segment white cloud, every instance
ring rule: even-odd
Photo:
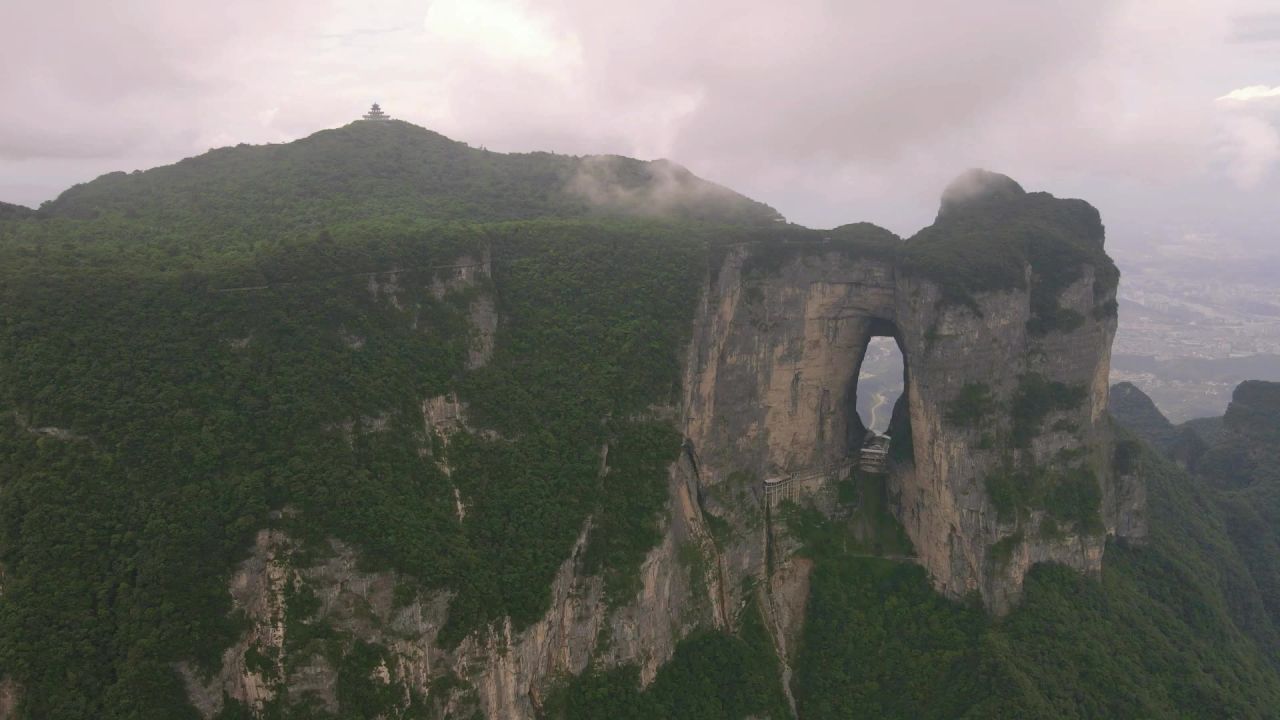
[[[526,65],[532,63],[552,73],[568,73],[581,61],[580,50],[576,37],[572,33],[559,30],[525,4],[508,0],[437,0],[431,4],[423,24],[433,42],[455,46],[465,52],[482,56],[505,65]]]
[[[1272,99],[1280,99],[1280,86],[1271,87],[1264,85],[1252,85],[1238,88],[1216,99],[1220,101],[1245,102]]]
[[[1227,175],[1236,186],[1245,191],[1254,191],[1265,184],[1280,159],[1280,86],[1269,86],[1260,84],[1241,87],[1217,98],[1215,103],[1219,111],[1219,153],[1223,157]]]

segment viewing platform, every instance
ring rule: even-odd
[[[764,502],[769,509],[775,507],[785,500],[797,500],[807,487],[810,490],[827,481],[833,476],[841,476],[855,464],[852,459],[846,458],[843,460],[796,473],[768,478],[763,481]]]
[[[887,472],[890,441],[889,435],[876,434],[865,443],[861,451],[859,461],[859,470],[864,472],[877,473]]]
[[[887,472],[890,439],[888,435],[874,434],[869,437],[856,457],[847,457],[840,461],[815,468],[794,473],[775,476],[765,479],[762,484],[764,505],[769,508],[775,508],[784,501],[794,501],[815,491],[834,476],[838,478],[856,465],[860,472],[881,474]]]

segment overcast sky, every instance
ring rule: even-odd
[[[1188,243],[1223,252],[1275,252],[1280,224],[1280,0],[1068,0],[864,1],[646,0],[4,0],[0,55],[0,199],[34,206],[104,172],[152,167],[228,144],[286,141],[353,120],[375,99],[396,117],[493,150],[628,154],[648,159],[664,157],[776,207],[791,220],[816,227],[868,219],[907,235],[931,221],[942,185],[965,168],[979,166],[1010,174],[1027,188],[1086,198],[1102,209],[1112,243],[1135,248]]]

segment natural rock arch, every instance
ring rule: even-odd
[[[858,409],[862,388],[862,375],[872,343],[876,338],[886,338],[892,340],[902,360],[903,393],[895,402],[895,406],[899,403],[904,402],[909,366],[906,355],[903,349],[899,331],[895,323],[890,319],[873,317],[859,354],[861,358],[854,370],[845,404],[848,421],[848,437],[847,446],[852,453],[865,438],[867,433],[873,429],[872,424],[875,418],[863,418]],[[909,425],[899,425],[898,431],[909,431]],[[894,409],[891,405],[890,412]]]
[[[893,336],[903,356],[906,381],[896,414],[895,445],[909,438],[906,456],[889,479],[895,512],[937,588],[952,598],[978,592],[991,609],[1001,613],[1017,599],[1025,573],[1034,562],[1057,561],[1090,573],[1099,569],[1107,534],[1143,532],[1141,490],[1119,483],[1110,468],[1111,437],[1105,411],[1111,340],[1115,329],[1113,268],[1081,262],[1071,277],[1057,248],[1097,245],[1085,258],[1105,262],[1096,212],[1083,203],[1026,193],[1003,175],[990,196],[972,190],[977,177],[946,193],[938,224],[905,243],[870,225],[805,242],[746,243],[729,249],[714,269],[696,325],[685,386],[685,434],[699,458],[698,495],[709,499],[708,511],[736,519],[723,484],[802,473],[839,463],[855,450],[863,425],[849,402],[856,397],[857,374],[871,336]],[[1098,498],[1098,523],[1050,524],[1052,507],[1010,507],[989,491],[1006,473],[1027,477],[1068,466],[1075,475],[1091,479]],[[994,269],[991,286],[959,297],[954,274],[962,273],[969,252]],[[1008,257],[994,257],[985,234],[1002,232],[1004,221],[1021,233],[1044,233],[1026,241],[1015,235]],[[726,553],[726,562],[749,574],[764,555],[747,539]],[[968,394],[980,398],[984,417],[968,417],[954,409]],[[945,260],[940,270],[924,264],[935,259],[912,251],[929,247]],[[1018,219],[1023,211],[1038,213],[1037,226]],[[966,214],[980,211],[997,220],[972,221]],[[1068,399],[1037,405],[1044,394]],[[1053,264],[1042,264],[1032,251],[1049,255]]]

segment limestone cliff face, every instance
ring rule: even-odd
[[[894,268],[885,261],[850,262],[836,251],[803,254],[769,274],[753,271],[751,245],[734,248],[724,261],[695,330],[695,348],[686,389],[686,434],[697,451],[703,484],[714,485],[734,470],[746,470],[762,477],[836,461],[848,455],[851,414],[848,403],[874,322],[894,315],[896,295]]]
[[[670,657],[677,642],[698,626],[718,626],[708,577],[692,584],[689,569],[677,557],[682,544],[710,543],[688,491],[691,486],[686,464],[676,463],[670,479],[669,519],[664,538],[641,566],[642,587],[630,603],[617,609],[606,605],[602,580],[580,573],[580,556],[590,527],[585,530],[551,583],[552,607],[542,619],[517,632],[510,622],[470,635],[455,647],[444,647],[436,638],[448,617],[449,592],[397,602],[395,573],[361,571],[357,549],[333,540],[326,555],[300,562],[293,557],[298,546],[282,532],[265,530],[258,534],[253,552],[234,574],[230,588],[236,608],[249,620],[249,630],[223,654],[221,670],[209,677],[187,664],[179,665],[191,701],[204,718],[218,715],[228,697],[257,712],[282,695],[285,704],[317,707],[338,713],[338,671],[321,648],[290,647],[286,619],[291,588],[307,587],[315,594],[318,607],[305,618],[340,635],[384,648],[386,658],[372,675],[403,699],[403,706],[424,703],[444,717],[528,718],[536,717],[542,694],[558,676],[581,673],[592,660],[605,666],[636,662],[646,684]]]
[[[978,309],[938,305],[938,290],[926,279],[903,277],[897,322],[910,369],[907,386],[914,467],[906,466],[891,475],[891,486],[898,491],[897,513],[938,590],[956,598],[977,590],[995,612],[1007,610],[1020,592],[1023,576],[1034,562],[1054,561],[1085,571],[1099,571],[1106,534],[1078,527],[1046,531],[1044,510],[1032,507],[1003,519],[988,493],[988,478],[1009,472],[1046,473],[1082,467],[1099,485],[1099,510],[1107,533],[1115,534],[1123,514],[1133,512],[1132,488],[1116,488],[1111,468],[1111,442],[1106,413],[1110,350],[1116,319],[1094,317],[1095,280],[1091,271],[1060,295],[1058,304],[1087,318],[1077,329],[1029,336],[1030,302],[1026,291],[993,292],[977,298]],[[1029,420],[1012,412],[1029,376],[1085,391],[1083,399],[1073,407],[1056,407],[1038,422],[1027,448],[1012,447],[1011,439]],[[993,409],[974,424],[957,423],[947,412],[966,387],[986,387]],[[1009,546],[1006,559],[993,555],[993,548],[1003,541]],[[1113,299],[1105,291],[1103,302]]]
[[[1003,271],[1012,263],[1017,274],[1001,283],[967,288],[967,297],[957,301],[954,278],[912,261],[913,239],[895,251],[886,251],[884,238],[865,230],[859,243],[843,238],[791,246],[743,245],[730,250],[715,274],[697,327],[687,389],[685,430],[696,457],[704,495],[714,499],[720,486],[804,473],[858,454],[864,433],[853,408],[858,372],[869,337],[888,334],[897,340],[906,363],[905,417],[910,426],[893,428],[895,444],[909,443],[909,452],[893,465],[888,483],[892,506],[939,591],[956,598],[976,591],[995,612],[1005,611],[1017,599],[1025,573],[1035,562],[1056,561],[1087,572],[1099,570],[1107,534],[1143,535],[1141,488],[1114,477],[1106,406],[1111,341],[1115,330],[1113,269],[1102,253],[1099,223],[1096,253],[1108,268],[1080,262],[1062,283],[1063,268],[1038,266],[1035,252],[1020,253],[1019,238],[1004,248]],[[1042,194],[1028,195],[1009,180],[995,198],[980,191],[950,198],[933,230],[956,225],[953,254],[992,252],[990,245],[963,246],[975,232],[1001,232],[1001,222],[1029,224],[1019,213],[1045,212],[1044,226],[1031,227],[1049,234],[1078,232],[1073,222],[1059,221],[1060,202]],[[1098,522],[1065,523],[1032,494],[1053,495],[1057,475],[1090,485]],[[998,507],[989,490],[1005,477],[1027,496],[1014,507]],[[762,575],[748,566],[759,555],[742,546],[740,572]],[[987,212],[992,203],[987,227],[963,216],[965,212]],[[712,504],[709,511],[737,519],[742,512]],[[965,393],[980,400],[961,418]],[[1083,202],[1065,209],[1080,215]],[[1084,245],[1093,238],[1066,238]],[[922,243],[940,241],[924,233]]]

